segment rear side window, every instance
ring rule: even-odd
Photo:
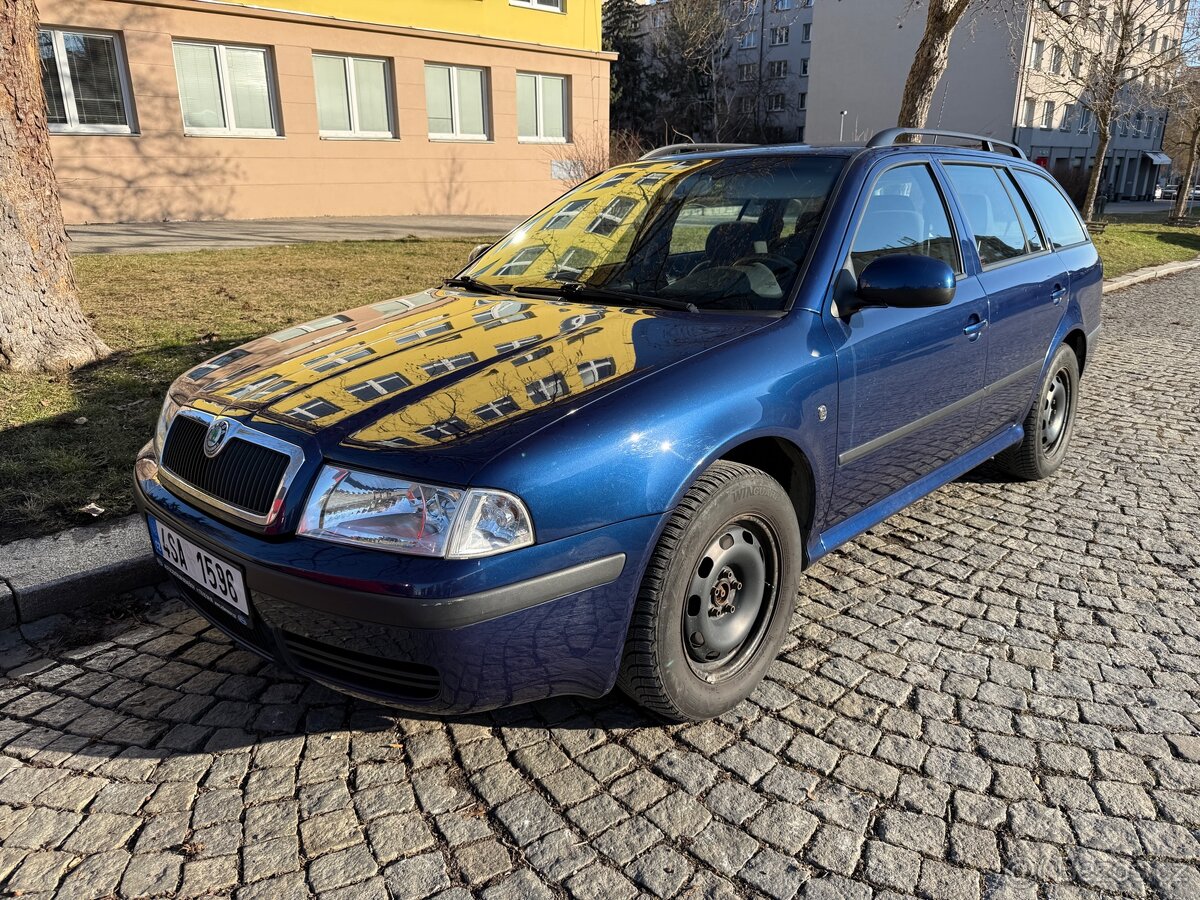
[[[1029,198],[1038,213],[1048,239],[1056,250],[1086,241],[1087,236],[1073,208],[1054,185],[1044,176],[1018,169],[1014,174],[1019,184]]]
[[[1008,191],[1015,207],[1024,232],[1029,251],[1035,253],[1044,250],[1045,246],[1039,231],[1032,211],[1026,199],[1013,181],[1012,173],[1007,170],[999,170],[1000,177]]]
[[[996,170],[988,166],[965,165],[946,165],[947,173],[958,197],[960,206],[974,235],[981,263],[985,266],[998,263],[1024,255],[1027,251],[1025,235],[1015,207]]]
[[[912,254],[929,256],[944,261],[954,272],[961,272],[955,241],[944,201],[926,165],[916,164],[893,168],[883,173],[874,185],[851,249],[850,261],[854,276],[859,277],[870,261],[891,254]]]

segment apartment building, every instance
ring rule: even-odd
[[[1028,156],[1066,182],[1083,177],[1095,163],[1098,136],[1094,119],[1078,102],[1079,88],[1068,75],[1088,65],[1088,46],[1084,37],[1064,43],[1061,28],[1053,28],[1027,5],[1023,13],[1004,16],[993,10],[979,13],[959,26],[951,43],[948,66],[933,99],[928,126],[988,135],[1019,144]],[[904,83],[922,33],[921,11],[911,13],[907,0],[876,0],[869,4],[817,0],[814,20],[821,39],[813,43],[812,66],[817,73],[808,96],[807,138],[814,143],[860,142],[877,130],[895,125]],[[1162,151],[1167,109],[1130,107],[1113,127],[1102,183],[1111,198],[1150,198],[1156,183],[1165,180],[1172,160]],[[1156,52],[1180,45],[1186,13],[1185,0],[1163,0],[1147,5],[1142,40]],[[1085,5],[1097,41],[1105,40],[1104,22],[1111,26],[1109,5],[1099,0]]]
[[[805,141],[810,59],[813,34],[813,0],[734,0],[732,47],[725,64],[728,70],[727,83],[733,85],[733,100],[737,115],[744,118],[751,127],[747,129],[771,141]]]
[[[289,0],[261,5],[213,0],[41,0],[39,45],[55,163],[67,223],[332,215],[435,214],[515,214],[531,212],[560,194],[576,171],[574,147],[607,141],[609,70],[613,55],[601,51],[601,0]]]

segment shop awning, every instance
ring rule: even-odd
[[[1146,157],[1148,157],[1154,165],[1161,166],[1170,165],[1172,162],[1171,157],[1165,153],[1160,151],[1144,151]]]

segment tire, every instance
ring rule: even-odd
[[[1080,375],[1078,359],[1072,348],[1063,344],[1056,352],[1038,391],[1037,398],[1023,422],[1025,434],[1021,442],[999,454],[996,459],[1003,470],[1020,480],[1039,480],[1050,476],[1061,466],[1066,457],[1073,432],[1079,393]]]
[[[641,584],[626,642],[618,682],[620,688],[640,705],[673,722],[700,721],[722,715],[751,694],[773,662],[791,622],[802,564],[802,542],[794,507],[781,485],[763,471],[743,464],[721,461],[706,470],[684,497],[666,524]]]

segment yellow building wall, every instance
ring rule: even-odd
[[[535,8],[515,6],[507,0],[282,0],[265,3],[229,3],[234,5],[276,9],[353,21],[417,28],[594,51],[601,50],[601,0],[566,0],[563,13]]]

